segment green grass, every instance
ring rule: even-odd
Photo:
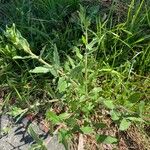
[[[142,0],[141,2],[132,0],[126,5],[122,2],[114,2],[108,7],[103,4],[96,1],[92,3],[80,2],[76,0],[55,1],[51,0],[23,1],[17,0],[3,3],[0,7],[0,12],[3,12],[0,18],[1,31],[0,42],[0,88],[5,92],[1,109],[1,113],[7,111],[12,115],[18,119],[29,113],[40,114],[47,120],[52,128],[60,127],[59,134],[60,139],[67,149],[68,146],[66,141],[72,139],[77,134],[93,135],[98,143],[106,143],[117,144],[120,140],[116,137],[108,136],[100,134],[101,125],[108,126],[104,122],[107,114],[112,122],[116,124],[118,130],[124,131],[128,129],[132,123],[142,128],[143,125],[149,125],[149,106],[150,93],[149,89],[150,83],[150,15],[149,2]],[[126,11],[118,13],[123,4]],[[105,116],[103,112],[106,112]]]

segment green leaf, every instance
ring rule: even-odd
[[[119,128],[119,130],[123,131],[128,129],[131,124],[131,122],[124,118],[121,120],[121,122]]]
[[[43,67],[38,67],[34,68],[35,69],[28,71],[31,73],[46,73],[50,72],[50,69]]]
[[[60,113],[59,117],[61,120],[65,120],[67,119],[72,115],[66,112],[61,114]]]
[[[113,101],[109,100],[105,100],[104,103],[105,106],[110,109],[114,109],[115,108],[115,104],[114,106]]]
[[[85,36],[82,35],[82,40],[83,44],[85,44],[86,46],[87,42],[86,44],[86,40]]]
[[[79,81],[80,82],[84,81],[83,80],[83,76],[82,71],[83,67],[81,66],[76,66],[75,68],[71,70],[70,74],[71,78],[72,78]]]
[[[60,93],[63,92],[65,92],[66,91],[68,86],[65,78],[64,77],[60,77],[58,83],[57,89],[58,89]]]
[[[29,44],[26,39],[22,37],[21,33],[16,29],[15,24],[13,24],[12,27],[8,28],[7,26],[6,29],[5,35],[8,39],[9,40],[19,49],[23,49],[25,52],[30,53],[30,48]]]
[[[143,101],[142,100],[139,104],[139,115],[142,116],[144,110],[145,102]]]
[[[68,131],[64,129],[61,129],[58,133],[58,137],[60,142],[64,145],[65,149],[68,150],[68,140],[70,137],[70,135]]]
[[[100,135],[96,135],[96,139],[98,143],[111,144],[117,144],[118,141],[117,138],[113,137],[114,136]]]
[[[22,109],[18,107],[14,106],[10,109],[12,110],[6,114],[8,114],[15,118],[16,118],[16,116],[18,121],[22,116],[26,114],[28,110],[26,107],[26,109]],[[16,122],[17,122],[17,121],[16,120]]]
[[[120,113],[116,112],[115,110],[111,110],[110,115],[111,115],[111,119],[115,121],[119,120],[120,116]]]
[[[96,94],[102,91],[102,88],[100,87],[95,87],[89,92],[92,93]]]
[[[97,123],[93,125],[98,129],[101,128],[102,129],[106,127],[107,127],[107,125],[103,123]]]
[[[74,47],[74,51],[76,52],[76,55],[81,61],[83,57],[81,53],[80,54],[80,49],[78,47]]]
[[[90,134],[94,132],[93,128],[88,126],[84,127],[81,127],[80,130],[85,134]]]
[[[71,66],[73,67],[71,68],[75,68],[75,66],[76,66],[74,61],[71,57],[67,55],[67,57]]]
[[[137,117],[129,117],[125,118],[131,121],[135,121],[141,122],[145,121],[141,118]]]
[[[61,118],[60,120],[59,116],[58,116],[53,112],[51,111],[47,111],[46,114],[46,118],[51,121],[55,124],[57,124],[61,122]]]
[[[28,130],[28,132],[33,139],[40,145],[44,144],[43,143],[43,142],[39,137],[39,136],[34,130],[32,126],[32,125],[33,124],[29,125]]]
[[[60,66],[60,60],[58,52],[56,45],[55,43],[54,47],[53,58],[54,63],[56,66]]]
[[[129,98],[128,100],[132,103],[135,103],[140,100],[141,94],[142,93],[137,93],[139,92],[132,94]]]
[[[90,50],[89,51],[93,50],[94,45],[98,42],[97,39],[93,39],[90,43],[86,45],[86,49]]]

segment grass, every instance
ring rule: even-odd
[[[95,148],[104,148],[104,144],[109,144],[114,148],[118,147],[121,143],[121,132],[125,133],[126,130],[131,129],[132,126],[137,127],[142,130],[149,125],[150,73],[149,75],[150,67],[150,16],[149,1],[128,1],[128,6],[121,2],[113,1],[112,4],[104,2],[99,3],[98,1],[90,2],[73,0],[59,1],[48,0],[44,1],[40,0],[34,1],[15,1],[3,2],[0,7],[0,12],[2,12],[0,16],[1,31],[0,42],[0,83],[3,101],[1,105],[1,113],[7,112],[18,120],[28,114],[32,114],[36,115],[41,114],[48,123],[51,130],[58,133],[60,141],[68,148],[68,144],[76,139],[80,138],[82,133],[88,143],[96,143]],[[36,133],[30,128],[29,132],[38,144],[45,148],[39,139],[34,138]],[[141,143],[143,147],[138,149],[145,149],[149,145]],[[144,131],[141,136],[148,136],[148,132]],[[120,12],[121,8],[126,11]],[[91,149],[86,147],[84,143],[85,149]],[[105,133],[108,130],[109,134]]]

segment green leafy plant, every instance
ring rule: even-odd
[[[14,23],[11,27],[7,26],[6,30],[0,39],[0,48],[1,46],[0,56],[2,60],[0,60],[2,71],[3,82],[8,84],[13,92],[9,95],[9,99],[16,97],[16,101],[12,104],[17,106],[11,108],[10,113],[19,119],[27,112],[42,113],[55,133],[58,133],[60,141],[64,144],[66,149],[68,148],[68,141],[72,139],[75,135],[83,134],[87,136],[93,136],[97,143],[112,144],[116,144],[120,141],[116,137],[98,132],[108,126],[100,118],[105,118],[105,114],[108,115],[111,122],[115,123],[118,129],[122,131],[126,130],[134,123],[141,124],[146,122],[144,114],[148,109],[148,102],[149,96],[148,92],[149,78],[149,49],[149,30],[147,30],[149,26],[149,11],[144,0],[138,5],[132,0],[128,10],[127,17],[121,22],[116,23],[116,21],[112,22],[113,18],[113,10],[114,2],[108,15],[97,15],[99,11],[99,7],[90,15],[90,10],[80,6],[80,10],[76,13],[71,15],[71,21],[66,22],[66,28],[59,25],[64,22],[63,18],[67,16],[68,11],[64,11],[59,15],[63,8],[57,11],[57,6],[61,7],[58,1],[38,1],[38,8],[43,12],[38,12],[39,17],[51,7],[56,20],[62,18],[61,23],[58,22],[54,28],[51,24],[52,30],[49,31],[49,27],[46,22],[48,21],[46,15],[45,20],[38,19],[39,23],[36,27],[36,23],[26,29],[32,30],[31,34],[38,33],[37,39],[33,38],[29,45],[30,37],[24,38],[17,28]],[[29,132],[38,144],[34,147],[44,149],[42,141],[37,136],[33,129],[29,127]],[[143,10],[144,6],[148,9]],[[21,28],[18,24],[17,27]],[[37,28],[41,28],[41,31]],[[74,2],[68,1],[75,4]]]

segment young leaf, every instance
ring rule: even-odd
[[[119,129],[119,130],[123,131],[128,129],[131,124],[131,122],[124,118],[123,118],[120,124]]]
[[[96,139],[98,143],[111,144],[115,144],[119,141],[114,137],[112,136],[103,135],[96,135]]]

